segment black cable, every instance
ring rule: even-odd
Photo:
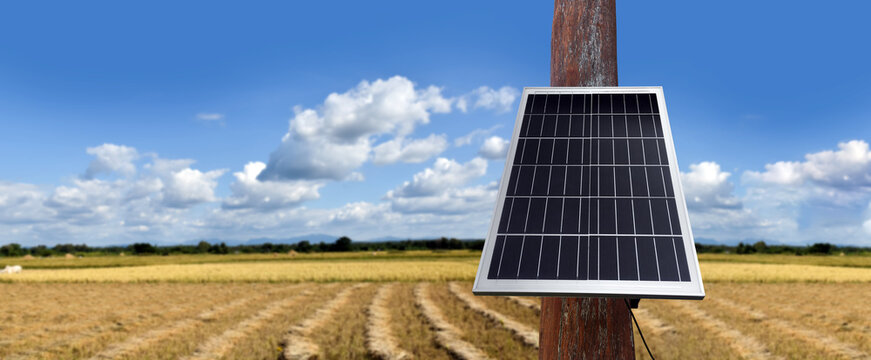
[[[651,359],[651,360],[655,360],[654,356],[653,356],[651,351],[647,344],[642,332],[642,331],[633,313],[629,302],[628,299],[624,299],[626,305],[631,317],[634,322],[645,347]]]

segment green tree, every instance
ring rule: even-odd
[[[209,250],[210,253],[219,254],[227,254],[229,253],[229,249],[226,244],[227,243],[221,242],[220,244],[212,245],[211,246]]]
[[[43,245],[38,245],[38,246],[31,248],[30,251],[31,255],[39,257],[47,257],[52,255],[52,252],[47,246]]]
[[[313,247],[309,241],[305,240],[303,240],[296,244],[296,251],[299,252],[304,253],[308,253],[312,251]]]
[[[197,253],[203,254],[208,252],[211,246],[208,242],[204,241],[200,241],[197,245],[196,250]]]
[[[343,252],[351,251],[351,246],[352,240],[346,236],[343,236],[336,240],[334,247],[334,251]]]
[[[24,256],[24,251],[20,244],[15,243],[11,243],[0,247],[0,256],[13,257]]]
[[[749,245],[744,244],[743,242],[739,242],[738,246],[736,248],[736,253],[739,254],[751,254],[756,252],[755,248]]]
[[[767,253],[768,247],[764,241],[759,241],[755,243],[754,242],[753,247],[754,251],[760,253]]]
[[[156,248],[152,245],[148,243],[134,243],[132,246],[132,250],[134,254],[138,255],[149,254],[153,254],[156,252]]]
[[[830,254],[834,247],[832,244],[826,243],[815,243],[808,248],[808,252],[812,254]]]

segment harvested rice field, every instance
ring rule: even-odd
[[[383,279],[356,274],[361,280],[310,279],[287,274],[285,280],[237,281],[89,281],[78,282],[19,280],[0,282],[0,359],[314,359],[531,359],[537,357],[540,299],[525,297],[482,297],[471,294],[472,281],[461,276],[423,275],[418,268],[411,268],[416,275]],[[787,277],[748,281],[741,262],[712,262],[717,266],[736,266],[734,281],[721,278],[706,282],[707,299],[700,301],[643,300],[635,313],[654,355],[660,359],[796,359],[869,359],[871,352],[871,314],[866,309],[871,293],[871,283],[862,280],[820,281],[817,274],[808,274],[805,280]],[[469,259],[432,259],[419,266],[440,266],[443,261],[465,263]],[[649,358],[636,331],[636,354],[639,359]],[[411,259],[399,258],[385,263],[406,264]],[[99,268],[121,272],[135,267]],[[184,266],[220,266],[216,264],[189,264]],[[349,261],[339,258],[322,264]],[[832,267],[835,274],[845,267]]]
[[[473,297],[470,282],[345,283],[255,284],[0,284],[5,300],[0,307],[0,359],[180,359],[302,359],[317,356],[330,359],[390,358],[395,359],[508,358],[528,359],[537,357],[538,302],[533,298]],[[773,358],[862,359],[871,354],[871,315],[863,310],[871,293],[871,287],[864,284],[761,284],[717,283],[708,285],[708,299],[701,301],[643,300],[636,315],[657,358]],[[640,339],[636,339],[638,358],[646,358]]]

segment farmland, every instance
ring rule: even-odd
[[[24,273],[0,277],[0,359],[107,359],[116,358],[263,359],[320,357],[362,359],[377,356],[388,358],[446,359],[454,357],[505,358],[533,358],[537,357],[538,298],[474,297],[470,291],[479,253],[466,251],[379,254],[363,253],[323,256],[253,255],[249,256],[127,257],[22,260]],[[703,301],[643,300],[636,314],[650,346],[657,358],[867,358],[871,351],[871,315],[864,309],[871,294],[871,261],[866,257],[777,257],[749,262],[747,257],[718,255],[711,259],[701,258],[708,297]],[[636,351],[640,359],[647,356],[636,334]]]

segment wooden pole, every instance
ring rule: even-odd
[[[616,27],[616,11],[615,0],[555,0],[551,50],[551,86],[617,86]],[[540,325],[540,359],[634,359],[634,340],[630,315],[623,299],[593,298],[543,298]]]

